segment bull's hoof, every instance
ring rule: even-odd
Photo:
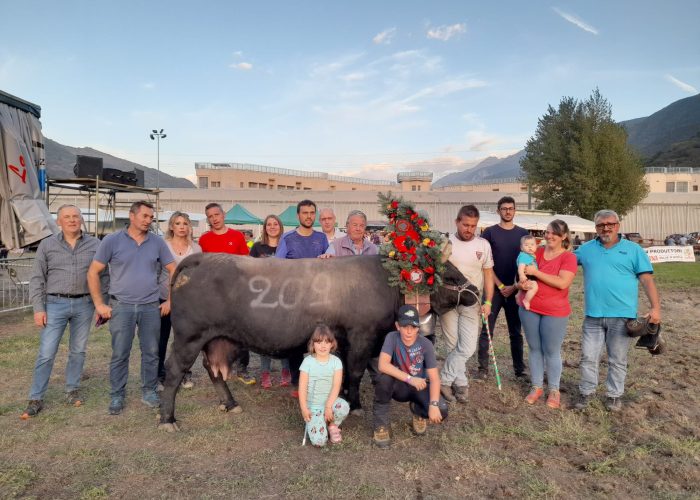
[[[219,411],[223,412],[227,412],[235,414],[239,414],[243,412],[242,408],[238,405],[237,405],[230,407],[224,404],[220,404],[218,407]]]
[[[364,416],[364,410],[361,408],[357,408],[353,410],[352,409],[351,414],[355,416],[362,417]]]
[[[171,433],[180,431],[178,424],[177,426],[177,423],[162,423],[158,425],[158,429],[164,431]]]

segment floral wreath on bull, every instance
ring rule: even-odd
[[[387,217],[388,221],[386,228],[387,238],[378,250],[382,258],[383,266],[389,273],[389,285],[394,287],[398,286],[407,303],[415,305],[421,314],[430,303],[430,296],[442,283],[441,276],[444,270],[444,264],[441,259],[441,250],[444,237],[440,232],[431,229],[428,215],[423,211],[417,211],[413,203],[393,196],[390,191],[386,195],[378,193],[380,212]]]

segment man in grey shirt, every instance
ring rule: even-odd
[[[34,371],[28,406],[22,415],[22,419],[27,419],[38,414],[43,409],[43,398],[46,391],[60,341],[68,323],[70,327],[69,357],[65,370],[67,402],[75,407],[82,405],[83,399],[78,390],[84,363],[86,348],[95,306],[90,297],[86,276],[89,266],[99,245],[99,240],[81,232],[82,218],[80,210],[72,205],[63,205],[58,209],[57,222],[62,232],[46,238],[40,243],[34,262],[29,286],[35,324],[41,327],[40,344]]]

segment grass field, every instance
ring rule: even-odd
[[[365,379],[361,397],[367,411],[364,417],[349,417],[343,428],[343,444],[323,449],[301,446],[303,427],[296,404],[281,387],[270,390],[229,382],[245,412],[236,416],[216,411],[217,398],[201,366],[195,366],[195,389],[179,391],[176,409],[183,432],[168,434],[157,430],[155,412],[140,405],[138,344],[133,348],[126,413],[117,417],[107,415],[110,342],[105,326],[91,335],[83,386],[87,401],[80,409],[64,406],[62,389],[67,343],[64,337],[41,415],[26,422],[18,419],[25,405],[39,337],[29,315],[0,318],[0,498],[217,498],[314,497],[343,498],[700,498],[700,481],[700,336],[695,314],[700,307],[700,264],[661,264],[654,268],[662,295],[664,331],[669,345],[667,354],[652,358],[646,350],[631,349],[627,389],[621,414],[608,414],[599,400],[582,414],[568,409],[553,411],[540,404],[530,407],[522,401],[529,387],[514,380],[503,322],[496,326],[496,353],[505,384],[499,393],[493,380],[472,383],[468,405],[452,405],[449,419],[441,426],[431,426],[423,438],[411,435],[408,408],[395,403],[392,415],[393,444],[389,450],[378,450],[371,445],[371,386]],[[563,401],[568,407],[577,395],[579,345],[582,308],[581,280],[577,278],[572,288],[573,312],[564,346]],[[601,379],[605,376],[606,364],[601,364]]]

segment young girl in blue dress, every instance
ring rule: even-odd
[[[315,329],[308,343],[308,351],[310,355],[306,357],[300,367],[299,388],[299,403],[302,416],[306,423],[306,431],[312,444],[319,447],[324,446],[329,441],[334,444],[340,443],[342,439],[339,426],[349,413],[349,406],[346,401],[338,397],[341,387],[343,376],[343,370],[342,363],[339,358],[332,354],[337,348],[337,342],[331,329],[323,324],[319,324]]]

